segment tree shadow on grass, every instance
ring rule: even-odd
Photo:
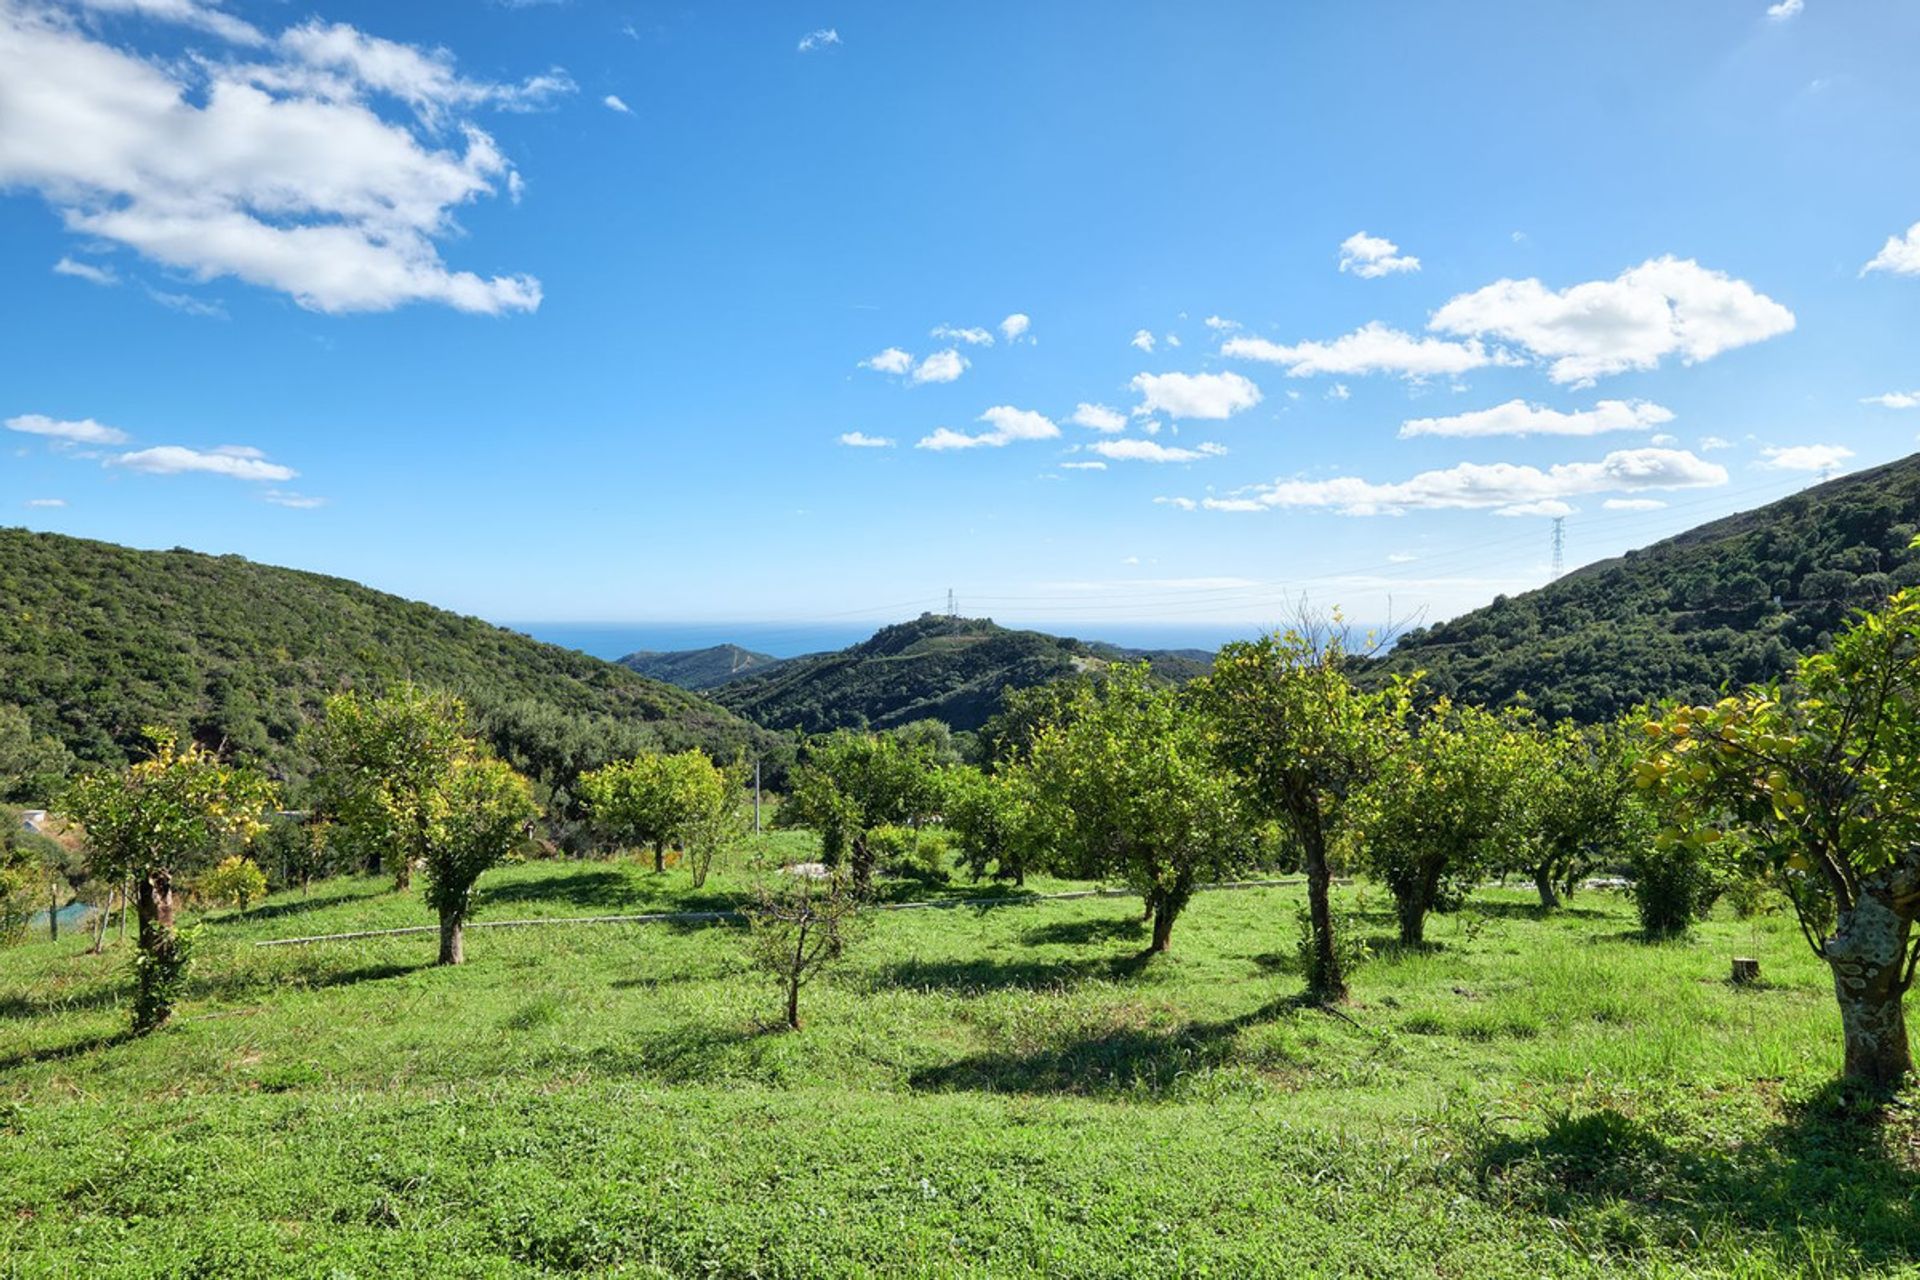
[[[1192,1021],[1168,1031],[1121,1027],[1029,1052],[984,1053],[912,1073],[909,1086],[923,1092],[973,1091],[1008,1094],[1064,1094],[1095,1096],[1126,1092],[1157,1094],[1169,1091],[1183,1075],[1231,1063],[1240,1031],[1313,1007],[1297,997],[1272,1001],[1248,1013],[1213,1021]]]
[[[1147,953],[1130,951],[1124,954],[1051,961],[1038,960],[1002,961],[987,959],[925,961],[912,960],[867,972],[861,980],[869,994],[898,989],[974,994],[1008,990],[1044,991],[1067,989],[1089,980],[1117,980],[1138,976],[1154,959]]]
[[[1517,1202],[1556,1219],[1597,1221],[1624,1206],[1662,1237],[1675,1242],[1696,1241],[1720,1225],[1756,1235],[1756,1246],[1772,1243],[1786,1267],[1800,1266],[1812,1235],[1829,1235],[1854,1252],[1860,1265],[1911,1264],[1920,1234],[1920,1123],[1911,1101],[1882,1109],[1862,1106],[1836,1081],[1806,1101],[1788,1106],[1785,1117],[1757,1141],[1723,1145],[1676,1141],[1613,1109],[1555,1117],[1541,1134],[1482,1143],[1476,1165],[1481,1192],[1502,1205]]]
[[[229,912],[207,918],[207,923],[218,926],[256,923],[288,917],[388,896],[393,892],[390,887],[381,887],[362,892],[346,894],[332,894],[255,907],[244,912]]]
[[[66,997],[40,997],[20,995],[0,996],[0,1021],[26,1020],[58,1014],[95,1011],[117,1005],[126,993],[123,984],[110,983],[90,986],[84,990]]]
[[[1561,917],[1581,919],[1614,919],[1617,914],[1586,907],[1576,907],[1563,902],[1559,907],[1543,909],[1538,903],[1486,901],[1474,899],[1460,914],[1469,912],[1483,916],[1510,919],[1540,920]]]
[[[607,909],[649,907],[663,900],[663,895],[649,892],[645,881],[638,882],[616,870],[580,868],[562,876],[495,884],[483,884],[476,896],[479,909],[531,902],[559,902],[578,907]]]
[[[1025,931],[1020,940],[1027,945],[1086,945],[1123,939],[1138,939],[1146,933],[1146,922],[1135,915],[1127,918],[1097,918],[1053,922]]]
[[[10,1071],[27,1066],[68,1060],[125,1043],[137,1038],[131,1030],[123,1030],[109,1034],[91,1036],[63,1045],[24,1051],[0,1058],[0,1077]]]

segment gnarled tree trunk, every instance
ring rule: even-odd
[[[134,1018],[135,1031],[144,1032],[156,1029],[169,1020],[179,972],[184,962],[175,927],[176,894],[168,871],[156,870],[137,879],[137,945],[142,956],[137,968],[138,982]]]
[[[1845,1046],[1844,1078],[1880,1089],[1895,1088],[1913,1069],[1903,1005],[1907,977],[1908,952],[1915,902],[1898,894],[1889,875],[1867,877],[1852,908],[1839,914],[1834,932],[1825,942],[1825,956],[1832,970],[1841,1015]]]
[[[656,874],[662,874],[666,870],[664,856],[666,844],[662,841],[655,841],[652,846],[654,857],[654,870]]]
[[[458,965],[464,962],[463,939],[464,912],[456,907],[442,907],[440,911],[440,942],[438,963],[442,965]]]
[[[1537,865],[1534,870],[1534,880],[1540,899],[1540,905],[1543,911],[1556,909],[1562,904],[1556,890],[1552,861],[1546,860]]]
[[[1331,874],[1323,836],[1316,814],[1313,821],[1303,824],[1310,924],[1314,954],[1313,969],[1309,976],[1311,995],[1324,1002],[1343,1001],[1348,993],[1334,941],[1330,901]]]

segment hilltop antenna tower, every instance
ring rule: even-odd
[[[1556,579],[1563,574],[1564,566],[1564,516],[1554,516],[1552,521],[1551,548],[1552,552],[1551,565],[1551,576]]]
[[[947,615],[953,617],[957,617],[958,613],[957,602],[954,590],[950,587],[947,593]]]

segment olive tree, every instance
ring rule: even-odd
[[[1227,870],[1248,854],[1252,838],[1232,781],[1218,769],[1206,722],[1173,690],[1154,681],[1145,663],[1112,667],[1105,681],[1077,688],[1059,719],[1040,726],[1027,759],[1013,770],[1029,787],[1034,827],[1061,858],[1121,878],[1142,894],[1153,922],[1149,953],[1168,952],[1172,926],[1203,876]]]
[[[138,925],[134,1027],[139,1033],[155,1029],[167,1021],[184,975],[189,950],[175,928],[178,888],[188,874],[233,840],[245,842],[264,829],[263,816],[274,800],[274,785],[256,773],[227,765],[196,745],[179,746],[170,730],[148,729],[152,756],[125,768],[82,775],[67,788],[60,803],[67,814],[81,825],[94,874],[102,880],[131,879],[135,886]]]
[[[1677,706],[1645,725],[1656,749],[1636,766],[1638,780],[1664,803],[1660,845],[1686,845],[1765,870],[1788,892],[1809,946],[1830,967],[1841,1018],[1845,1079],[1881,1088],[1894,1086],[1913,1070],[1903,1003],[1920,961],[1913,925],[1920,912],[1920,589],[1907,588],[1876,612],[1861,615],[1838,637],[1830,651],[1802,658],[1788,684],[1750,687],[1710,705]]]
[[[1356,826],[1363,857],[1369,869],[1386,884],[1394,900],[1402,945],[1422,945],[1428,913],[1458,907],[1479,877],[1494,865],[1501,846],[1518,832],[1519,740],[1501,716],[1441,699],[1409,725],[1409,730],[1355,799]]]
[[[402,682],[381,697],[367,697],[350,691],[327,699],[323,719],[308,732],[317,767],[314,782],[321,809],[334,826],[366,858],[369,872],[378,872],[385,860],[398,890],[409,887],[413,868],[425,858],[434,802],[455,762],[474,753],[466,708],[458,699]]]
[[[1307,879],[1312,956],[1308,980],[1311,995],[1326,1002],[1345,999],[1346,985],[1333,933],[1329,850],[1346,821],[1350,799],[1373,777],[1397,738],[1408,705],[1410,685],[1400,680],[1374,691],[1358,689],[1350,677],[1351,656],[1342,630],[1305,625],[1289,632],[1225,646],[1195,691],[1213,726],[1218,756],[1241,782],[1250,807],[1261,818],[1278,822],[1301,850]]]

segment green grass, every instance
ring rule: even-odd
[[[1920,1139],[1911,1100],[1877,1116],[1847,1110],[1830,1089],[1840,1050],[1828,979],[1786,919],[1710,922],[1686,943],[1643,945],[1623,900],[1590,893],[1543,920],[1520,893],[1490,890],[1430,927],[1431,950],[1400,953],[1379,891],[1343,895],[1377,945],[1342,1018],[1298,1006],[1293,889],[1203,894],[1174,929],[1174,954],[1143,965],[1137,903],[1115,898],[873,916],[844,968],[804,994],[802,1033],[774,1031],[778,994],[742,965],[735,926],[606,926],[474,931],[463,969],[436,969],[427,935],[260,950],[255,939],[429,923],[419,900],[348,879],[205,923],[188,998],[169,1030],[129,1040],[126,953],[87,956],[81,939],[0,951],[0,1275],[918,1275],[1920,1275]],[[740,900],[751,873],[722,867],[704,890],[626,862],[517,865],[487,877],[482,919],[711,908]],[[1768,983],[1749,991],[1725,983],[1732,953],[1760,955]],[[976,896],[983,888],[892,886],[894,896]],[[786,858],[806,853],[804,835],[768,838]]]

